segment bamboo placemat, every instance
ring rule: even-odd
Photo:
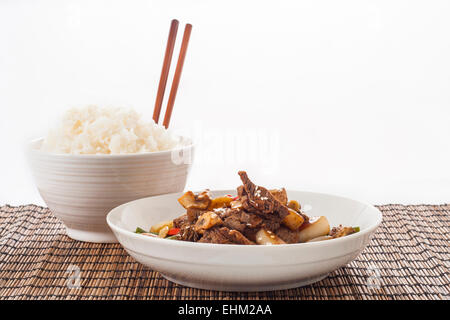
[[[136,262],[117,244],[91,244],[72,240],[65,235],[65,229],[47,208],[31,205],[15,207],[9,206],[0,207],[0,299],[284,299],[448,299],[450,294],[449,267],[449,247],[450,204],[442,205],[423,205],[413,206],[389,205],[377,206],[383,213],[383,222],[369,245],[355,261],[331,274],[320,282],[304,287],[289,290],[255,293],[242,293],[220,292],[188,288],[168,282],[157,273],[144,267]],[[80,278],[79,288],[72,278],[79,271]]]

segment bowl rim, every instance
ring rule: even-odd
[[[162,155],[166,155],[173,152],[195,148],[195,144],[191,138],[183,136],[179,136],[184,140],[188,143],[187,144],[172,149],[160,151],[148,152],[135,153],[123,154],[81,154],[59,153],[54,153],[37,149],[35,145],[44,141],[44,137],[37,138],[33,139],[26,144],[26,150],[29,152],[40,155],[49,156],[62,159],[66,158],[83,159],[95,159],[118,158],[124,158],[131,157],[135,158],[142,157]]]
[[[297,251],[299,248],[330,247],[342,243],[353,241],[364,237],[364,236],[373,234],[382,222],[382,212],[374,206],[368,203],[346,197],[325,193],[298,190],[286,189],[287,192],[299,192],[325,196],[329,196],[359,203],[364,205],[364,209],[369,208],[375,210],[378,214],[376,221],[368,227],[356,233],[346,236],[326,241],[321,241],[305,243],[284,244],[276,245],[251,245],[229,244],[202,243],[177,240],[173,241],[156,237],[147,237],[125,229],[116,225],[111,221],[111,217],[119,211],[123,211],[123,208],[134,202],[139,201],[144,199],[148,199],[160,196],[166,196],[180,194],[180,192],[142,198],[125,203],[111,210],[106,216],[107,223],[113,232],[117,232],[125,235],[128,237],[146,242],[150,245],[153,243],[158,244],[165,244],[170,247],[194,248],[198,246],[201,248],[210,248],[219,250],[223,250],[227,248],[233,248],[233,250],[250,250],[248,248],[252,248],[258,250],[277,250],[273,248],[297,248]],[[227,192],[231,189],[219,189],[217,190],[209,190],[212,192]]]

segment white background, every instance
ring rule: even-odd
[[[193,23],[193,31],[171,124],[174,129],[201,133],[199,156],[188,182],[188,188],[232,188],[238,185],[237,169],[246,169],[257,184],[334,193],[377,203],[450,203],[450,1],[369,1],[365,0],[345,1],[166,1],[16,1],[0,0],[0,204],[43,203],[35,189],[23,152],[24,144],[30,139],[44,135],[59,115],[69,107],[90,104],[125,106],[133,107],[150,120],[170,22],[174,18],[180,19],[179,40],[185,22]],[[243,134],[255,132],[276,142],[270,152],[256,150],[256,157],[223,161],[217,156],[210,158],[204,156],[215,152],[215,139],[234,133]]]

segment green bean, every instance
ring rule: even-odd
[[[145,233],[148,232],[143,229],[139,227],[137,227],[135,231],[135,233],[139,234],[144,233]]]

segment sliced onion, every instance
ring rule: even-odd
[[[256,243],[262,245],[271,245],[284,244],[286,243],[275,234],[273,232],[265,230],[266,229],[260,229],[256,234]]]

